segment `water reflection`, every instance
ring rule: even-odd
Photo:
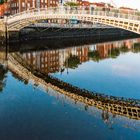
[[[83,63],[88,61],[91,60],[98,62],[105,59],[110,58],[116,58],[121,54],[127,53],[128,52],[139,53],[140,51],[140,39],[133,39],[135,40],[130,40],[114,42],[110,43],[104,43],[92,45],[84,45],[77,47],[72,47],[63,49],[59,49],[40,51],[33,51],[25,53],[22,53],[22,57],[31,65],[35,68],[36,68],[46,73],[54,73],[59,71],[62,72],[66,69],[69,68],[74,69],[76,68]]]
[[[138,95],[137,96],[133,94],[135,92],[131,92],[127,88],[122,90],[118,84],[117,89],[118,90],[114,90],[115,86],[110,86],[110,83],[105,83],[105,85],[111,87],[111,91],[109,94],[105,91],[103,87],[99,88],[102,92],[90,92],[85,89],[92,91],[92,88],[96,88],[101,83],[94,83],[94,86],[89,85],[88,89],[86,87],[88,84],[94,82],[95,77],[93,79],[89,77],[87,68],[91,65],[90,63],[93,62],[97,64],[101,64],[101,69],[103,66],[103,73],[99,71],[101,81],[106,79],[101,75],[107,70],[101,62],[108,59],[115,60],[121,55],[123,56],[129,52],[133,53],[134,52],[138,52],[139,44],[139,39],[134,40],[129,40],[123,41],[113,42],[98,44],[87,45],[75,47],[71,47],[63,49],[55,49],[40,51],[31,51],[24,53],[12,53],[13,57],[21,64],[26,68],[30,66],[29,71],[29,73],[24,72],[23,68],[20,69],[21,73],[17,73],[19,70],[16,71],[15,68],[9,68],[14,74],[13,76],[21,80],[24,79],[24,83],[27,84],[30,80],[34,81],[36,85],[39,85],[38,81],[41,81],[38,79],[34,80],[34,79],[30,72],[33,72],[33,74],[38,76],[44,80],[52,84],[57,87],[56,90],[60,87],[59,91],[75,99],[76,102],[81,101],[88,105],[93,105],[100,109],[104,110],[102,115],[104,122],[108,122],[108,112],[125,116],[135,119],[140,119],[139,110],[139,100],[136,100]],[[125,73],[127,75],[133,71],[133,68],[129,69],[130,65],[125,62],[125,66],[118,64],[111,64],[111,69],[114,69],[112,74],[116,76],[121,73],[122,73],[121,77],[124,77]],[[77,79],[79,84],[78,86],[72,83],[74,80],[70,81],[68,76],[68,83],[65,82],[65,73],[69,76],[69,71],[74,72],[79,76],[80,75]],[[86,62],[90,62],[82,71],[85,73],[81,75],[81,70],[78,66],[86,64]],[[139,88],[137,80],[139,80],[139,77],[136,77],[136,89],[139,92]],[[52,77],[46,75],[52,73],[55,77],[62,78],[62,80]],[[81,81],[80,78],[85,78],[87,75],[88,79],[85,85],[85,80]],[[109,75],[111,78],[111,83],[115,81],[115,77]],[[125,80],[125,84],[129,86],[129,81]],[[76,94],[77,95],[72,96],[68,92]],[[93,71],[96,76],[99,73]],[[118,92],[119,90],[124,92],[123,94]],[[89,106],[85,106],[85,110],[87,110]],[[84,90],[83,90],[82,84],[84,84]],[[130,87],[131,90],[136,90],[131,87]],[[78,73],[74,70],[78,69]],[[74,76],[74,75],[70,75],[70,78]],[[120,98],[114,96],[116,96],[122,97]],[[17,63],[14,67],[19,64]],[[116,70],[118,72],[115,74]],[[130,78],[129,80],[134,80]],[[104,82],[102,84],[104,87]],[[134,73],[137,74],[137,71]],[[99,94],[103,93],[105,94]]]
[[[7,72],[7,68],[2,65],[0,65],[0,90],[1,94],[6,85],[6,80],[7,74],[6,76]]]
[[[0,125],[1,123],[0,132],[0,139],[8,139],[12,137],[14,139],[27,139],[24,133],[29,132],[28,139],[56,139],[57,136],[60,139],[70,139],[74,136],[75,139],[86,140],[88,135],[88,139],[117,139],[139,139],[140,135],[140,122],[135,119],[139,119],[140,115],[139,107],[135,107],[133,103],[124,105],[122,101],[121,104],[114,102],[117,104],[99,101],[101,102],[97,105],[95,102],[94,106],[90,106],[91,100],[87,100],[87,97],[83,102],[74,95],[70,96],[63,94],[47,86],[43,86],[43,84],[36,84],[30,76],[23,77],[16,73],[11,74],[3,65],[0,69],[1,74],[0,77],[0,92],[6,94],[1,94],[0,99]],[[22,56],[22,60],[27,63],[32,67],[43,73],[44,77],[49,74],[54,76],[73,85],[90,90],[100,91],[103,93],[107,93],[116,96],[140,99],[139,93],[139,84],[140,76],[139,71],[140,69],[139,64],[140,39],[132,39],[134,40],[129,40],[105,43],[76,46],[63,49],[50,49],[39,51],[33,51],[11,53]],[[4,53],[1,53],[1,60],[4,60]],[[13,129],[7,129],[11,125]],[[133,120],[131,119],[134,114]],[[41,88],[44,91],[40,91]],[[31,82],[34,86],[30,84]]]
[[[52,96],[51,92],[52,93],[53,91],[53,96],[56,96],[57,100],[58,100],[64,105],[62,106],[66,106],[66,103],[70,104],[71,106],[75,107],[79,110],[85,111],[87,113],[93,117],[101,119],[105,125],[106,125],[108,129],[112,130],[116,129],[116,125],[121,126],[124,128],[128,128],[138,132],[140,131],[139,126],[140,126],[140,122],[139,121],[124,117],[120,116],[119,116],[116,114],[111,113],[106,110],[107,109],[103,110],[97,109],[96,107],[92,106],[90,106],[81,102],[80,102],[77,100],[73,100],[73,99],[66,96],[67,95],[59,94],[58,92],[51,90],[53,89],[48,89],[48,93]],[[93,126],[96,127],[98,126]]]

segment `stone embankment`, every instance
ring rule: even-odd
[[[84,103],[90,106],[94,106],[100,109],[105,110],[114,114],[125,116],[130,118],[140,120],[140,101],[138,100],[132,99],[128,99],[111,96],[106,95],[94,92],[91,92],[84,89],[81,89],[68,83],[62,81],[49,75],[47,75],[36,70],[37,69],[32,69],[31,66],[27,65],[27,63],[23,61],[21,57],[17,54],[9,54],[8,59],[8,67],[10,70],[21,78],[27,81],[32,81],[37,85],[41,85],[46,89],[49,87],[59,92],[68,96],[73,99]]]

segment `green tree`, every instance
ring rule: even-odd
[[[111,50],[109,54],[110,57],[113,58],[117,58],[120,54],[120,50],[118,48],[115,48],[111,49]]]
[[[63,5],[66,6],[71,6],[71,7],[75,6],[79,6],[79,4],[74,2],[67,2]]]
[[[134,46],[133,50],[135,54],[136,53],[139,53],[140,51],[140,43],[135,43]]]
[[[80,63],[80,59],[76,56],[74,55],[70,55],[70,56],[65,62],[65,64],[66,68],[70,68],[74,69],[77,68]]]
[[[88,54],[89,58],[90,58],[94,61],[95,61],[99,62],[100,58],[100,55],[98,51],[96,50],[94,51],[90,51]]]
[[[120,49],[121,52],[125,53],[129,51],[129,50],[126,46],[122,46]]]
[[[8,1],[6,0],[0,0],[0,4],[2,4]]]

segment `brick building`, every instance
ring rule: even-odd
[[[59,71],[59,66],[60,68],[59,61],[59,50],[52,50],[48,51],[44,51],[36,52],[23,53],[22,57],[23,55],[23,57],[28,63],[30,65],[34,68],[36,68],[41,71],[48,74],[49,73],[54,73]]]
[[[24,11],[35,8],[43,8],[47,7],[48,3],[48,0],[10,0],[9,4],[10,6],[10,13],[13,14]]]
[[[3,15],[10,12],[9,9],[9,3],[3,3],[5,4],[1,4],[0,7],[0,17],[1,17],[5,16]]]
[[[121,7],[120,6],[119,11],[127,14],[129,13],[133,13],[138,10],[136,9],[134,9],[126,7]]]
[[[58,6],[59,4],[59,0],[8,0],[8,2],[1,5],[0,6],[0,16],[2,16],[5,14],[3,13],[15,14],[19,12],[22,12],[30,9],[39,8],[54,7]]]
[[[86,1],[82,0],[76,0],[76,4],[77,2],[79,6],[90,6],[90,2],[85,0]]]

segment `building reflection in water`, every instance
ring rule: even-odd
[[[36,68],[41,71],[47,73],[52,73],[59,72],[60,70],[61,74],[66,68],[68,74],[68,68],[75,68],[79,65],[90,60],[92,60],[98,62],[104,59],[109,58],[114,58],[118,57],[121,53],[125,53],[131,51],[135,53],[136,52],[140,52],[140,39],[135,39],[131,40],[122,41],[118,42],[106,43],[91,45],[86,45],[75,47],[68,48],[62,49],[50,50],[38,51],[34,51],[26,53],[22,53],[23,58],[33,67]]]
[[[130,51],[133,52],[140,52],[140,39],[134,39],[136,40],[123,41],[110,43],[106,43],[93,45],[84,45],[82,46],[69,48],[52,50],[36,51],[26,53],[22,53],[23,58],[31,65],[35,68],[36,68],[43,72],[48,73],[52,73],[59,72],[63,73],[64,69],[68,70],[68,68],[75,68],[79,66],[79,65],[83,63],[91,60],[96,61],[100,61],[107,58],[115,58],[121,54],[121,53],[125,53]],[[114,122],[112,121],[115,117],[115,115],[111,115],[110,117],[110,113],[106,110],[102,110],[101,116],[103,121],[107,125],[109,129],[113,129],[113,126],[112,126]],[[86,104],[85,108],[86,112],[88,110],[88,106]],[[77,101],[74,102],[77,104]]]

